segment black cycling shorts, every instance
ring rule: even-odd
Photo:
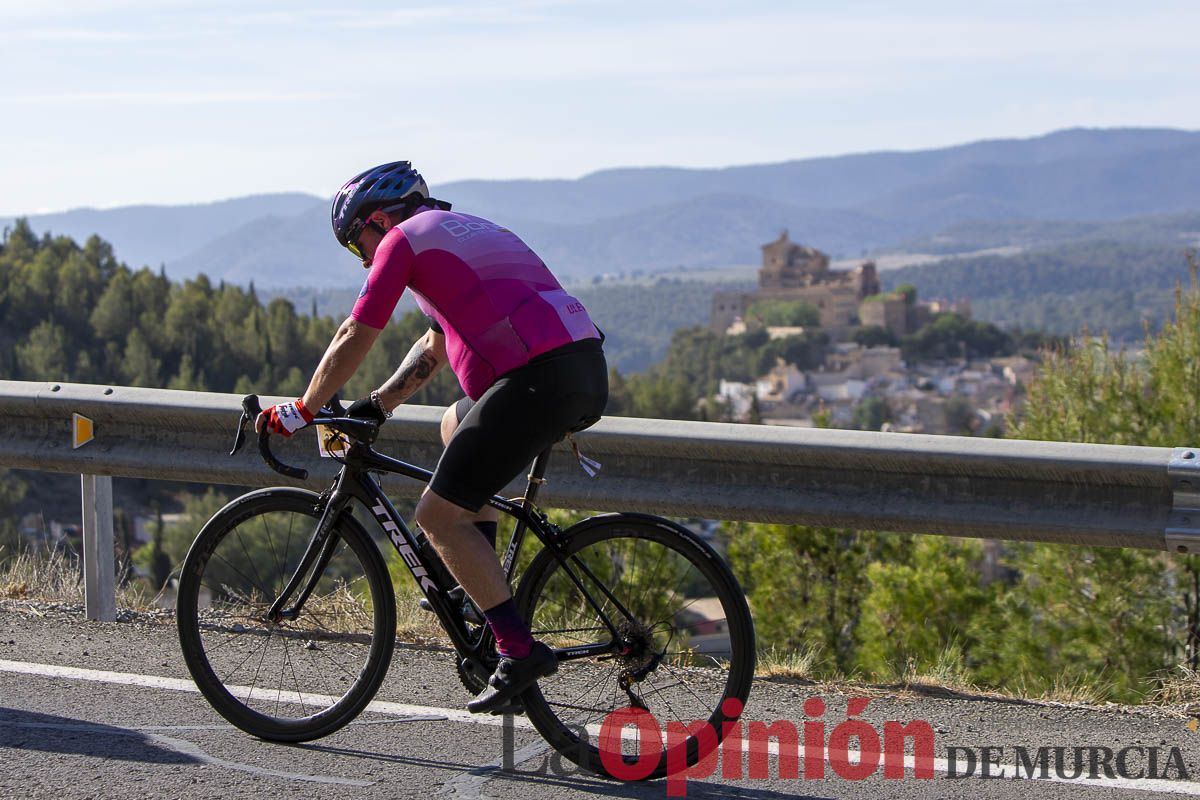
[[[599,339],[587,339],[553,350],[500,377],[476,402],[464,397],[455,406],[459,424],[438,463],[429,486],[439,496],[467,510],[477,512],[545,449],[570,433],[591,426],[602,416],[608,397],[608,368]]]

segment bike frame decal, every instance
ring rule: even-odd
[[[517,552],[523,539],[525,525],[523,521],[518,520],[511,540],[505,554],[502,565],[506,576],[510,579],[512,576]]]
[[[411,543],[413,538],[385,497],[379,496],[371,508],[377,519],[402,559],[426,594],[439,592],[439,588],[423,565]]]

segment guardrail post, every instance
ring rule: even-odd
[[[86,618],[90,620],[115,621],[115,572],[112,485],[112,476],[82,475],[83,558]]]

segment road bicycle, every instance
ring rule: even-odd
[[[415,535],[381,489],[376,474],[395,473],[427,484],[432,472],[373,450],[380,426],[374,421],[347,416],[335,399],[314,421],[341,443],[339,474],[322,494],[283,486],[249,492],[226,505],[203,526],[187,554],[178,584],[177,619],[183,655],[197,686],[216,711],[241,730],[272,742],[303,742],[331,734],[368,708],[385,678],[396,640],[396,599],[390,567],[368,530],[374,519],[394,548],[396,572],[411,575],[452,645],[458,677],[471,695],[483,689],[498,660],[493,637],[420,530]],[[609,775],[617,747],[626,764],[638,764],[647,778],[661,777],[669,765],[692,764],[713,750],[746,701],[756,660],[754,629],[744,593],[720,555],[689,529],[660,517],[635,513],[600,514],[562,529],[534,504],[551,453],[549,448],[533,462],[524,496],[510,500],[495,495],[487,502],[514,522],[501,562],[519,608],[535,636],[555,649],[560,668],[523,693],[509,713],[524,713],[551,746],[586,770]],[[602,755],[600,731],[609,715],[624,708],[649,711],[664,731],[670,722],[708,721],[711,731],[660,742],[629,729]],[[264,431],[257,442],[263,459],[278,473],[303,481],[308,471],[279,462]],[[247,427],[261,411],[257,395],[246,396],[232,454],[243,446]],[[644,768],[655,747],[662,747],[654,770]]]

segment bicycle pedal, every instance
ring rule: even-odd
[[[461,612],[464,619],[467,623],[480,626],[484,625],[486,621],[481,613],[469,599],[461,586],[457,586],[447,593],[451,601],[461,603]],[[427,598],[421,598],[417,604],[422,610],[433,613],[433,608]]]

